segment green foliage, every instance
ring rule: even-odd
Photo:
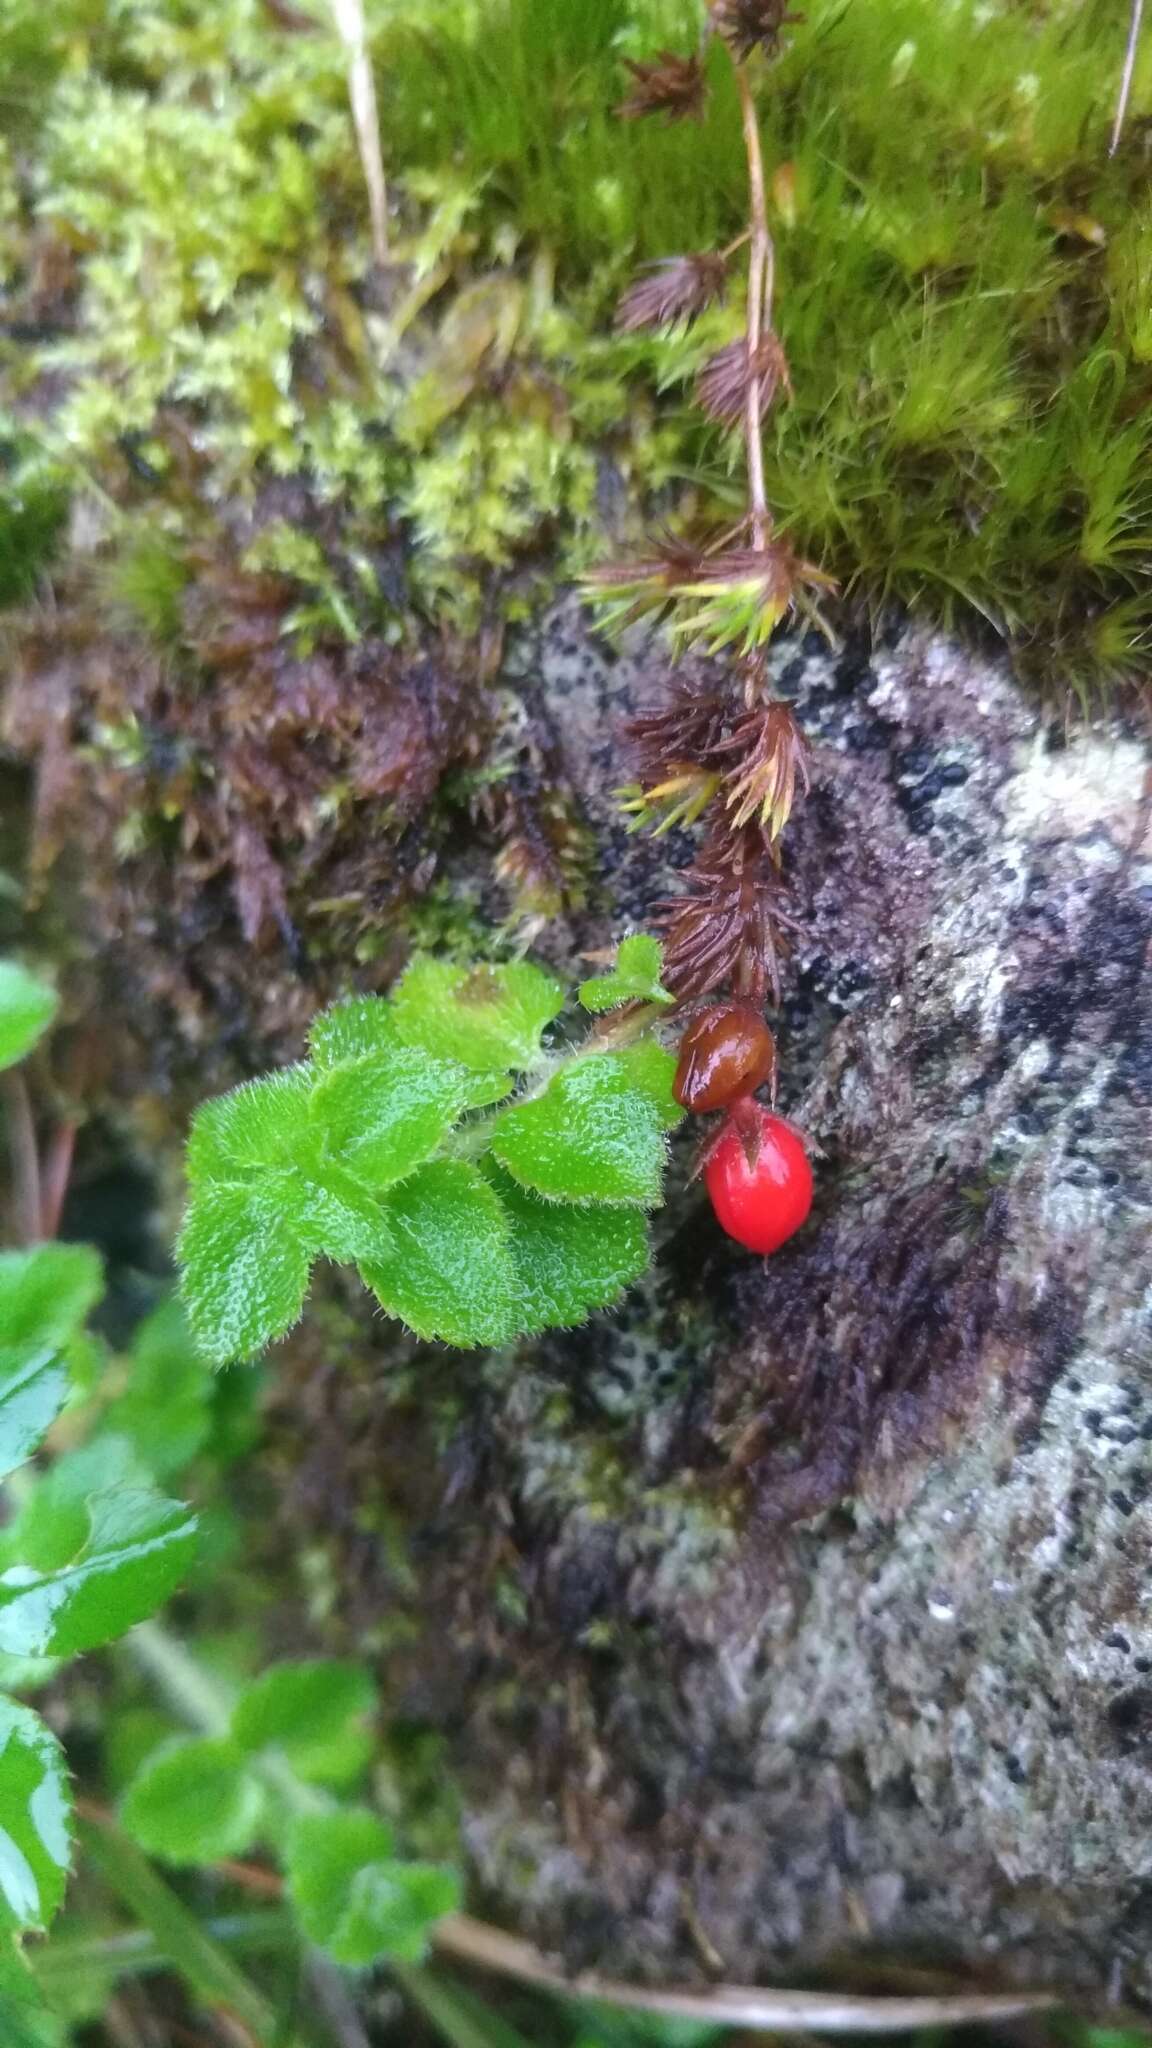
[[[62,1902],[71,1855],[66,1764],[58,1744],[35,1712],[0,1698],[0,1892],[0,1929],[45,1928]]]
[[[26,1056],[52,1023],[57,1007],[56,993],[45,983],[12,960],[0,960],[0,1069],[16,1064]]]
[[[18,1683],[22,1659],[69,1657],[120,1635],[164,1600],[187,1568],[196,1524],[185,1508],[153,1492],[127,1437],[97,1433],[89,1444],[71,1449],[37,1480],[22,1472],[0,1540],[0,1642],[10,1680]],[[82,1325],[102,1291],[100,1260],[88,1248],[46,1243],[23,1252],[0,1253],[0,1477],[7,1477],[29,1457],[71,1397],[88,1362]],[[60,1746],[32,1710],[0,1697],[0,1929],[44,1928],[61,1903],[68,1868],[70,1799]],[[25,2026],[24,1979],[0,1984]],[[143,1346],[146,1361],[153,1328]]]
[[[232,1739],[246,1752],[279,1751],[302,1783],[344,1788],[365,1770],[374,1747],[373,1723],[377,1691],[367,1671],[357,1663],[332,1659],[315,1659],[274,1665],[248,1687],[236,1704],[231,1721]]]
[[[528,963],[467,967],[421,957],[410,966],[392,999],[352,998],[315,1020],[309,1062],[239,1088],[197,1112],[188,1146],[190,1201],[180,1246],[191,1326],[204,1355],[219,1364],[255,1351],[289,1327],[301,1311],[313,1258],[322,1255],[354,1264],[385,1309],[420,1336],[464,1346],[502,1343],[533,1329],[577,1322],[644,1270],[647,1243],[641,1217],[612,1215],[615,1205],[641,1210],[659,1202],[668,1128],[681,1115],[671,1096],[672,1056],[650,1039],[617,1053],[587,1048],[565,1060],[545,1050],[541,1039],[565,1003],[562,985]],[[625,984],[659,989],[659,947],[653,939],[625,942]],[[521,1096],[504,1108],[514,1072],[527,1076]]]
[[[599,1014],[632,1001],[651,1002],[666,1005],[674,1000],[661,984],[662,952],[658,940],[643,934],[634,934],[621,943],[614,968],[610,973],[585,980],[580,986],[579,999],[584,1008]]]
[[[248,1850],[259,1833],[264,1804],[263,1788],[246,1767],[245,1753],[233,1742],[222,1738],[176,1738],[149,1757],[129,1788],[122,1810],[123,1824],[142,1848],[170,1863],[191,1865],[210,1862]]]
[[[386,1957],[416,1963],[425,1954],[430,1927],[459,1904],[459,1884],[454,1872],[437,1866],[403,1861],[395,1856],[392,1832],[375,1814],[356,1808],[331,1813],[303,1815],[293,1824],[285,1860],[288,1891],[304,1933],[342,1964],[363,1968]]]

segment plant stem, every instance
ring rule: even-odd
[[[232,2013],[259,2042],[271,2045],[277,2039],[278,2019],[275,2010],[186,1907],[140,1851],[108,1819],[94,1820],[90,1812],[78,1807],[78,1837],[86,1858],[113,1892],[151,1934],[172,1967],[179,1970],[205,2005]]]
[[[31,1246],[39,1242],[42,1235],[42,1202],[39,1151],[30,1095],[25,1077],[18,1069],[12,1069],[0,1075],[0,1084],[5,1110],[13,1185],[15,1231],[20,1245]]]
[[[746,338],[748,369],[745,427],[753,546],[762,549],[771,529],[764,475],[760,381],[756,363],[761,341],[770,324],[775,272],[774,244],[768,227],[762,147],[756,110],[747,66],[733,58],[733,67],[738,90],[747,163],[751,220]]]
[[[1109,150],[1109,157],[1115,156],[1119,146],[1127,111],[1141,32],[1144,9],[1144,0],[1132,0],[1130,23],[1122,75]]]
[[[74,1123],[66,1121],[57,1126],[47,1148],[41,1171],[41,1232],[46,1241],[55,1238],[58,1232],[71,1175],[77,1128]]]

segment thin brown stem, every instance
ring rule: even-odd
[[[0,1075],[0,1091],[4,1105],[13,1187],[14,1225],[18,1242],[25,1247],[40,1242],[42,1234],[42,1201],[39,1151],[30,1095],[25,1077],[15,1068]]]
[[[77,1130],[75,1123],[65,1121],[57,1126],[48,1145],[42,1164],[40,1202],[41,1207],[40,1234],[46,1241],[57,1237],[71,1176]]]
[[[764,547],[772,524],[767,502],[764,472],[760,381],[756,365],[760,345],[771,310],[775,268],[774,247],[768,225],[763,159],[758,119],[747,66],[732,58],[739,97],[748,170],[750,210],[750,240],[746,341],[749,373],[746,404],[745,429],[753,546]]]

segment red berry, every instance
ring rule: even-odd
[[[813,1174],[802,1143],[788,1124],[753,1102],[749,1107],[760,1120],[759,1149],[754,1166],[750,1164],[740,1128],[732,1121],[725,1129],[705,1165],[705,1180],[716,1216],[726,1232],[748,1249],[765,1255],[775,1250],[800,1228],[810,1212],[813,1193]]]

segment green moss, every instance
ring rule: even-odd
[[[612,338],[610,306],[637,261],[730,238],[745,218],[741,140],[721,51],[712,50],[713,100],[700,125],[616,121],[624,57],[695,35],[697,0],[433,0],[371,14],[385,152],[398,208],[395,274],[368,288],[367,211],[335,35],[285,35],[258,1],[68,0],[50,12],[16,0],[0,37],[0,85],[22,141],[0,164],[0,269],[18,300],[33,235],[67,244],[80,263],[76,332],[4,351],[0,366],[23,393],[51,372],[57,400],[45,433],[57,462],[133,506],[151,489],[189,524],[288,475],[339,511],[344,547],[368,563],[399,533],[415,543],[408,579],[417,604],[470,626],[494,570],[525,604],[523,569],[546,550],[570,569],[587,555],[603,456],[645,489],[731,497],[733,458],[687,401],[702,349],[739,324],[738,303],[686,339]],[[1110,161],[1106,146],[1127,20],[1127,1],[877,0],[866,8],[813,0],[762,92],[768,166],[791,166],[775,204],[780,276],[778,313],[797,396],[773,421],[768,481],[798,545],[869,602],[910,601],[947,620],[983,614],[1029,659],[1081,687],[1148,674],[1148,607],[1152,226],[1138,133],[1152,105],[1152,39],[1140,52],[1126,146]],[[318,571],[299,623],[308,630],[380,631],[378,589]],[[144,437],[151,484],[126,472],[125,436]]]

